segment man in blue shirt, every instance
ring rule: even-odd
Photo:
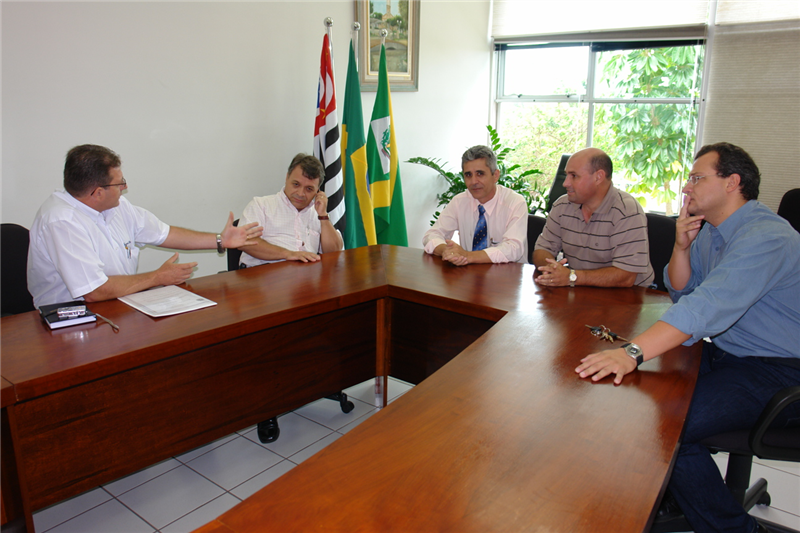
[[[704,438],[728,431],[751,428],[772,396],[785,387],[800,385],[800,233],[757,200],[760,175],[757,167],[745,150],[725,142],[701,147],[683,191],[685,200],[676,226],[676,239],[671,260],[665,270],[665,281],[674,304],[654,325],[623,347],[586,356],[576,370],[582,378],[591,377],[595,381],[614,373],[617,385],[644,360],[649,360],[683,343],[689,345],[709,336],[713,342],[704,345],[700,373],[686,423],[684,436],[670,481],[669,488],[695,532],[714,531],[754,532],[765,531],[734,499],[726,487],[708,450],[700,443]],[[788,427],[800,426],[800,408],[796,404],[774,423]]]

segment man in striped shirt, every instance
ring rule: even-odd
[[[534,280],[545,286],[574,286],[578,285],[610,287],[650,286],[654,277],[649,255],[646,217],[639,203],[629,194],[614,187],[612,181],[613,166],[608,154],[596,148],[587,148],[572,155],[566,166],[566,178],[563,185],[568,192],[554,203],[543,231],[536,242],[532,260],[540,273]],[[560,250],[565,254],[561,261],[555,260]]]

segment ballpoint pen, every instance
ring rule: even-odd
[[[111,326],[114,331],[115,332],[119,332],[119,326],[118,326],[110,320],[103,316],[98,313],[95,313],[96,317],[99,318]]]

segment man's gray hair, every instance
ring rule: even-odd
[[[488,147],[483,145],[477,145],[466,150],[462,156],[462,168],[467,162],[479,159],[484,159],[485,163],[493,175],[498,169],[496,154]]]

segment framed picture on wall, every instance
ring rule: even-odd
[[[385,43],[387,67],[391,91],[418,91],[419,35],[420,0],[354,0],[356,19],[361,25],[361,29],[358,33],[359,74],[362,91],[377,91],[381,44],[381,30],[385,29],[388,33]]]

